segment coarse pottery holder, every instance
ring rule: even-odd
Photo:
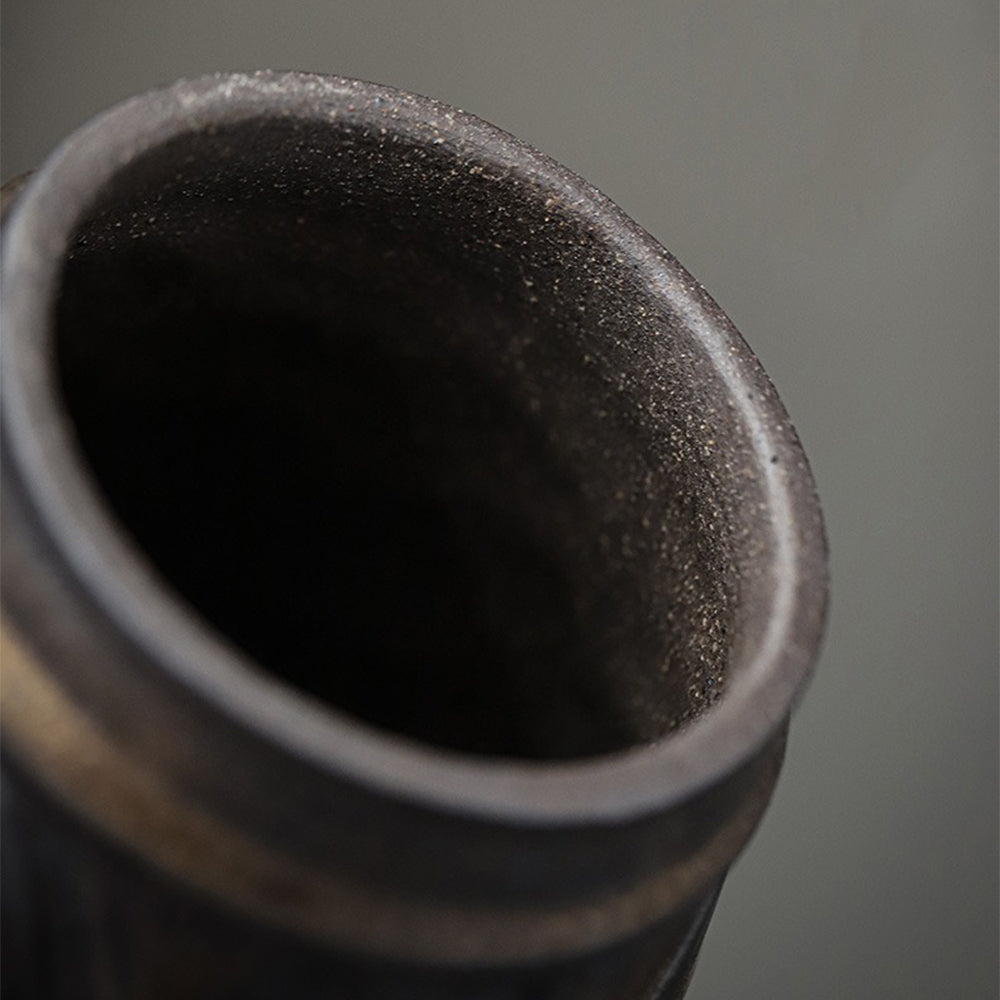
[[[206,76],[125,102],[74,133],[27,182],[8,185],[2,274],[4,974],[10,997],[640,1000],[682,994],[723,876],[759,821],[778,775],[790,711],[815,659],[826,603],[826,547],[811,474],[784,409],[756,359],[724,314],[674,258],[595,189],[534,149],[472,116],[421,97],[336,77],[268,72]]]

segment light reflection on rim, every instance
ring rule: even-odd
[[[760,406],[747,400],[767,382],[744,345],[733,354],[734,336],[708,313],[687,286],[690,277],[614,205],[575,175],[519,141],[465,113],[383,87],[306,74],[263,74],[207,77],[124,103],[99,118],[65,142],[28,186],[5,236],[3,321],[5,330],[3,381],[8,457],[17,467],[45,526],[72,570],[104,612],[128,638],[217,709],[294,754],[351,779],[372,783],[393,795],[462,812],[548,824],[620,818],[659,809],[691,796],[739,766],[776,731],[804,682],[818,642],[822,618],[803,608],[801,590],[823,576],[823,543],[817,515],[789,493],[785,467],[768,462],[774,452],[801,457],[783,411],[772,395]],[[738,403],[751,436],[757,470],[764,479],[771,512],[774,594],[767,630],[752,659],[734,672],[721,699],[685,729],[653,745],[580,761],[551,763],[463,757],[367,725],[272,678],[187,613],[116,530],[114,519],[91,487],[59,400],[51,366],[50,315],[63,249],[88,201],[121,164],[171,138],[223,120],[230,122],[288,108],[289,86],[294,87],[297,114],[305,118],[370,120],[384,106],[394,108],[385,123],[402,130],[426,131],[429,123],[450,141],[560,194],[574,210],[581,211],[642,270],[655,293],[683,316]]]

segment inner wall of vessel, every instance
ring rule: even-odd
[[[177,138],[137,158],[105,187],[81,222],[64,266],[55,335],[60,386],[83,460],[120,526],[189,609],[264,668],[333,709],[404,737],[465,754],[557,760],[606,754],[661,740],[702,713],[724,689],[738,590],[733,548],[735,521],[717,415],[697,384],[706,371],[697,351],[587,217],[513,171],[470,158],[457,143],[418,142],[372,126],[284,120],[246,122]]]

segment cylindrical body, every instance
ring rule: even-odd
[[[381,87],[308,74],[259,74],[204,77],[125,103],[72,136],[15,196],[3,230],[3,662],[5,973],[10,990],[51,997],[617,998],[680,996],[725,872],[760,820],[778,773],[790,709],[815,656],[825,605],[825,555],[820,516],[805,458],[769,381],[727,318],[672,257],[585,182],[515,139],[459,111]]]

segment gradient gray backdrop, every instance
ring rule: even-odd
[[[3,178],[36,165],[65,133],[117,100],[176,78],[216,69],[293,68],[333,72],[399,86],[459,105],[525,138],[595,183],[681,258],[741,328],[780,390],[811,459],[828,519],[833,575],[832,617],[818,674],[795,720],[786,770],[763,826],[730,877],[705,944],[691,999],[994,998],[997,994],[997,4],[989,0],[794,2],[466,2],[141,0],[4,0],[2,27]]]

